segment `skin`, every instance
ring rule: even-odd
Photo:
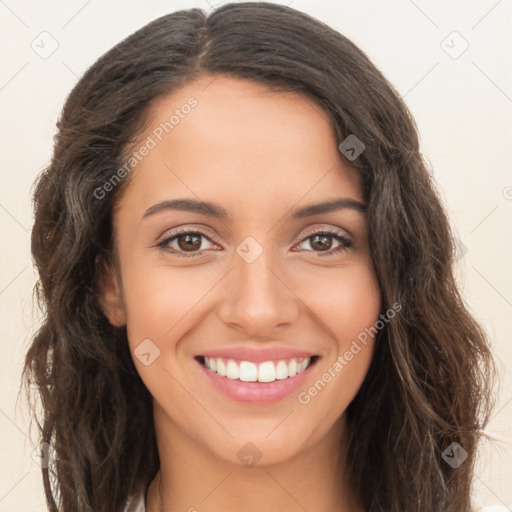
[[[351,512],[363,510],[349,483],[345,463],[345,410],[359,389],[367,373],[373,351],[372,339],[306,406],[298,402],[296,393],[272,405],[244,404],[227,398],[206,381],[194,356],[207,349],[240,345],[251,347],[282,346],[305,349],[321,356],[301,392],[317,381],[350,346],[360,333],[379,320],[381,297],[368,246],[366,214],[349,208],[292,221],[291,210],[335,197],[348,197],[364,203],[357,171],[343,164],[328,116],[314,101],[294,93],[271,92],[263,85],[223,76],[205,76],[155,103],[150,110],[149,128],[141,140],[193,95],[199,103],[134,169],[131,181],[117,205],[113,218],[117,264],[102,285],[101,302],[112,325],[127,325],[128,339],[137,370],[153,397],[155,423],[161,466],[148,491],[147,512],[168,511],[328,511]],[[186,259],[154,246],[177,227],[202,228],[210,237],[194,241],[203,253]],[[187,197],[215,203],[226,209],[232,218],[222,220],[191,212],[165,210],[143,218],[145,212],[160,201]],[[331,228],[351,239],[353,246],[328,256],[321,256],[322,250],[307,231]],[[235,250],[248,235],[254,238],[264,251],[249,264]],[[161,351],[150,365],[144,365],[132,352],[147,338]],[[262,457],[253,467],[245,466],[236,453],[249,442],[256,446]],[[182,238],[169,243],[176,251],[194,253]],[[325,250],[336,249],[341,243],[328,236]]]

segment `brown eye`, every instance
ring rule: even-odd
[[[207,240],[210,244],[214,244],[207,235],[200,231],[195,231],[182,229],[177,232],[175,231],[158,243],[157,246],[163,250],[177,256],[191,257],[199,255],[203,250],[201,247],[204,240]]]
[[[310,233],[303,240],[299,246],[301,246],[307,242],[309,243],[310,249],[306,248],[304,249],[311,252],[316,252],[318,256],[326,256],[341,252],[353,246],[353,242],[343,234],[337,231],[332,232],[325,229],[321,231]],[[338,243],[333,247],[333,240]]]
[[[333,235],[318,234],[310,237],[311,242],[310,243],[311,247],[315,250],[322,251],[329,250],[332,245],[332,241]]]
[[[195,234],[186,234],[175,237],[175,240],[177,240],[179,249],[186,251],[196,251],[200,249],[202,235],[193,233]]]

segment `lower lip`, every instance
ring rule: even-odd
[[[274,403],[285,398],[303,386],[309,375],[311,368],[315,366],[316,361],[311,364],[302,372],[295,376],[267,383],[251,382],[246,382],[223,377],[203,366],[200,362],[196,360],[203,374],[213,386],[227,396],[239,402],[261,405],[265,405]]]

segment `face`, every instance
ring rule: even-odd
[[[139,155],[144,154],[131,173],[131,181],[118,203],[113,217],[118,263],[117,272],[104,282],[101,301],[112,325],[127,325],[128,340],[135,366],[154,399],[155,417],[190,437],[202,449],[219,458],[237,464],[244,464],[244,451],[258,450],[263,464],[287,460],[342,429],[344,412],[366,377],[374,346],[370,336],[354,350],[354,341],[379,319],[381,298],[368,246],[364,203],[358,174],[341,161],[337,141],[326,113],[313,101],[293,93],[272,93],[260,84],[220,76],[204,77],[152,105],[149,128],[140,140]],[[310,206],[340,199],[336,207],[315,209]]]

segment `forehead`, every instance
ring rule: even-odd
[[[328,193],[337,192],[362,200],[357,171],[345,165],[339,153],[338,145],[329,114],[311,99],[294,92],[272,91],[262,84],[225,76],[204,76],[171,94],[156,101],[147,113],[147,128],[139,138],[139,145],[150,142],[151,148],[136,166],[133,178],[139,189],[139,199],[148,201],[167,194],[194,195],[204,198],[219,197],[233,198],[251,205],[264,202],[270,198],[296,203],[307,194],[309,202]]]

